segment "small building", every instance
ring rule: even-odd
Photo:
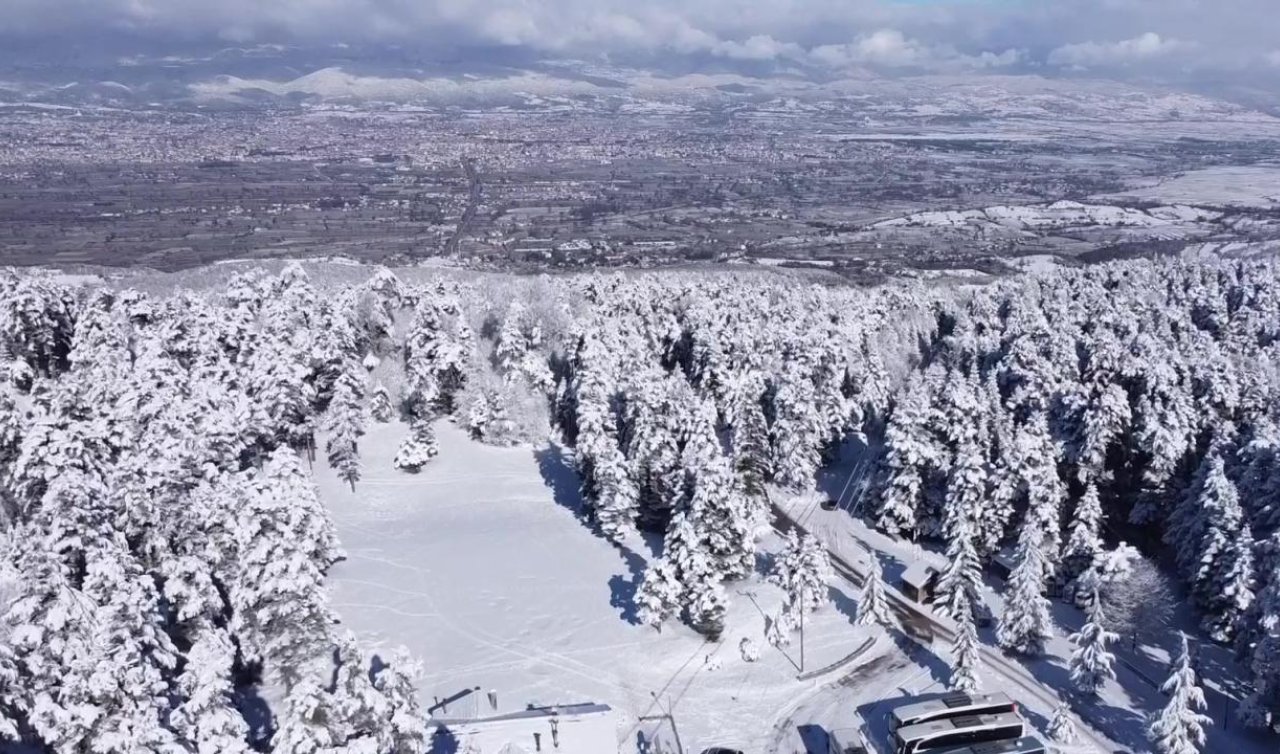
[[[432,743],[434,751],[463,752],[481,754],[619,754],[617,722],[614,712],[607,704],[584,703],[559,706],[539,707],[531,706],[523,711],[484,718],[457,720],[436,719],[432,721]]]
[[[1014,547],[1005,547],[995,553],[989,562],[988,566],[990,571],[1002,581],[1008,582],[1017,563]]]
[[[901,576],[901,589],[906,597],[918,603],[925,604],[933,601],[937,584],[940,574],[935,568],[924,563],[917,562],[908,566]]]

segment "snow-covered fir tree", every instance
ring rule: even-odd
[[[959,611],[972,608],[977,600],[982,579],[980,562],[975,543],[977,535],[974,519],[985,484],[985,477],[975,448],[966,444],[957,454],[947,492],[946,509],[947,562],[938,579],[936,603],[943,613],[957,620]]]
[[[410,425],[410,433],[401,443],[393,460],[393,464],[397,469],[412,473],[416,473],[439,453],[433,425],[429,419],[417,419]]]
[[[1072,519],[1067,540],[1063,550],[1062,562],[1065,577],[1072,579],[1078,576],[1093,563],[1102,548],[1101,532],[1103,513],[1096,485],[1089,482],[1076,504],[1075,514]]]
[[[981,689],[981,683],[979,672],[981,664],[980,655],[980,644],[977,633],[972,605],[968,601],[967,594],[961,589],[956,600],[955,635],[951,646],[952,662],[952,673],[949,685],[952,689],[971,694]]]
[[[1060,704],[1055,709],[1048,726],[1047,734],[1052,742],[1067,747],[1071,747],[1079,743],[1079,737],[1075,722],[1072,716],[1070,707],[1066,704]]]
[[[365,431],[366,418],[363,400],[364,386],[361,376],[356,373],[353,364],[348,364],[339,374],[334,384],[332,395],[323,423],[323,430],[327,436],[325,445],[329,464],[335,469],[339,478],[350,485],[353,491],[360,476],[358,441]]]
[[[885,592],[881,568],[873,562],[867,573],[861,599],[858,605],[858,613],[855,621],[857,625],[866,625],[877,624],[885,628],[892,628],[897,626],[897,620],[893,613]]]
[[[596,453],[593,459],[593,467],[596,483],[595,501],[592,510],[596,521],[604,535],[614,541],[620,541],[636,530],[635,525],[639,508],[639,492],[633,482],[628,471],[625,458],[611,437],[606,436],[598,443]]]
[[[768,580],[782,589],[784,594],[784,610],[793,626],[802,619],[802,614],[814,611],[829,601],[828,586],[834,574],[828,552],[814,537],[791,530],[786,535],[783,550],[776,556]]]
[[[645,572],[644,578],[636,596],[637,616],[641,623],[661,630],[662,625],[671,617],[679,612],[682,606],[685,587],[680,578],[676,567],[671,561],[662,561],[649,567]]]
[[[1043,652],[1045,641],[1053,634],[1048,600],[1044,595],[1045,582],[1050,565],[1045,560],[1043,539],[1045,524],[1029,511],[1022,525],[1015,554],[1016,564],[1009,580],[1005,595],[1003,610],[997,632],[997,640],[1005,649],[1025,654],[1037,655]]]
[[[765,485],[772,475],[768,429],[765,416],[758,397],[749,392],[739,403],[733,427],[733,445],[735,465],[743,493],[752,497],[762,497],[765,493]]]
[[[1086,621],[1079,631],[1071,635],[1070,639],[1075,648],[1072,652],[1068,665],[1071,681],[1078,690],[1086,694],[1094,695],[1106,680],[1114,677],[1114,664],[1115,658],[1109,646],[1119,637],[1106,628],[1101,596],[1095,589],[1088,601]]]
[[[418,702],[415,684],[422,674],[421,666],[403,646],[394,650],[388,663],[384,661],[380,666],[374,669],[373,682],[375,688],[386,701],[386,731],[388,750],[401,754],[425,754],[427,747],[425,719]]]
[[[235,706],[232,672],[234,666],[235,650],[225,630],[205,624],[196,634],[196,640],[186,654],[187,665],[177,681],[177,689],[183,700],[174,711],[172,721],[174,729],[186,740],[194,743],[196,754],[249,754],[248,725]]]
[[[1205,726],[1212,724],[1212,719],[1203,713],[1206,706],[1203,690],[1198,686],[1196,674],[1192,666],[1187,639],[1184,634],[1181,638],[1181,648],[1170,677],[1160,688],[1168,699],[1161,711],[1153,715],[1148,727],[1148,737],[1156,754],[1197,754],[1202,751],[1205,743]]]
[[[376,381],[369,393],[369,409],[371,418],[378,423],[389,423],[395,416],[395,407],[389,392],[381,381]]]

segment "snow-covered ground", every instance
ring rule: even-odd
[[[1150,200],[1168,202],[1186,202],[1212,206],[1272,207],[1280,205],[1280,167],[1220,166],[1189,172],[1169,180],[1145,187],[1136,188],[1114,195],[1094,197],[1099,200],[1119,198]]]
[[[1167,649],[1176,642],[1178,629],[1196,636],[1195,618],[1184,604],[1161,646],[1130,648],[1125,641],[1112,646],[1117,656],[1116,678],[1103,685],[1096,699],[1084,698],[1073,691],[1066,664],[1073,648],[1067,636],[1084,622],[1081,610],[1057,601],[1052,606],[1057,630],[1040,658],[1005,657],[995,645],[994,625],[979,632],[987,647],[979,675],[985,691],[1005,691],[1020,702],[1025,717],[1043,735],[1057,703],[1066,700],[1091,732],[1084,740],[1095,739],[1094,748],[1081,748],[1082,752],[1097,751],[1100,744],[1116,745],[1104,751],[1147,752],[1147,714],[1158,711],[1166,699],[1156,687],[1166,678]],[[857,472],[849,485],[850,470],[857,468],[857,454],[849,452],[836,468],[824,470],[819,481],[820,489],[842,501],[843,508],[828,512],[811,503],[812,496],[802,496],[782,503],[803,526],[837,554],[856,565],[870,550],[881,564],[887,585],[895,585],[904,568],[920,560],[941,569],[945,562],[942,554],[879,533],[848,512],[858,508]],[[835,731],[868,724],[873,745],[882,738],[883,717],[895,697],[942,692],[952,663],[947,642],[939,641],[929,648],[911,650],[911,663],[894,658],[887,666],[894,674],[888,683],[879,680],[875,695],[841,686],[820,698],[812,698],[802,713],[814,723]],[[1200,646],[1199,672],[1214,725],[1207,730],[1206,753],[1276,754],[1276,738],[1264,732],[1243,729],[1233,715],[1246,688],[1241,681],[1248,673],[1232,660],[1230,649],[1205,643]],[[1002,583],[989,575],[981,597],[998,622]]]
[[[677,622],[658,632],[634,622],[629,599],[652,552],[639,538],[621,550],[595,534],[577,518],[578,480],[555,446],[496,448],[474,443],[452,424],[437,425],[441,454],[416,476],[394,470],[390,461],[406,429],[402,424],[375,425],[360,445],[363,477],[352,494],[320,460],[314,472],[349,558],[331,571],[332,598],[345,624],[372,648],[407,645],[427,668],[420,688],[425,707],[469,689],[496,690],[501,713],[529,705],[600,701],[619,710],[621,751],[635,752],[637,732],[670,743],[675,739],[668,723],[638,719],[671,712],[686,753],[716,744],[740,747],[749,754],[765,751],[765,741],[778,738],[784,752],[802,751],[803,724],[788,712],[796,704],[819,696],[831,680],[896,649],[884,635],[856,662],[828,676],[798,681],[799,638],[783,653],[764,642],[764,615],[777,609],[781,593],[756,577],[729,586],[731,606],[723,641],[712,644]],[[854,588],[837,583],[832,604],[819,610],[806,626],[806,670],[820,668],[852,652],[871,634],[852,625]],[[449,717],[491,713],[482,693],[479,703],[450,704]],[[742,638],[752,639],[762,651],[759,662],[743,662],[738,649]],[[777,550],[778,538],[770,533],[761,540],[761,551]]]
[[[1162,206],[1142,209],[1100,204],[1086,204],[1065,200],[1046,204],[1018,206],[1002,205],[959,211],[926,211],[876,223],[873,228],[904,227],[955,227],[991,225],[1028,231],[1098,225],[1148,228],[1191,224],[1215,220],[1220,217],[1219,213],[1184,205]]]

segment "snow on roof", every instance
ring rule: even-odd
[[[926,586],[933,575],[937,573],[936,569],[925,563],[913,563],[906,568],[902,574],[901,578],[903,582],[914,587],[920,588]]]

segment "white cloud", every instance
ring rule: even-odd
[[[862,36],[848,44],[818,46],[809,51],[810,60],[820,65],[838,68],[860,65],[889,68],[920,68],[949,70],[954,69],[1007,67],[1021,62],[1025,54],[1012,48],[999,53],[984,51],[976,55],[961,54],[948,45],[929,45],[917,39],[910,38],[897,29],[881,29],[871,34]]]
[[[742,42],[738,42],[730,40],[719,42],[711,47],[711,52],[724,57],[741,60],[772,60],[784,57],[798,57],[804,54],[803,49],[794,43],[783,43],[768,35],[755,35]]]
[[[810,51],[810,57],[816,62],[833,67],[844,67],[857,64],[866,64],[893,67],[920,66],[933,60],[935,53],[918,41],[907,38],[901,31],[894,29],[881,29],[869,35],[863,36],[848,44],[819,46]]]
[[[1121,66],[1161,58],[1190,49],[1191,44],[1175,39],[1166,39],[1153,32],[1146,32],[1136,37],[1116,42],[1087,42],[1064,45],[1053,50],[1048,57],[1048,62],[1053,65],[1077,67],[1082,68]]]
[[[1276,0],[1216,0],[1210,13],[1202,0],[1109,0],[904,2],[893,0],[266,0],[1,0],[0,49],[8,35],[83,37],[101,40],[113,31],[159,41],[185,55],[184,40],[235,40],[241,43],[394,43],[404,49],[444,55],[490,45],[508,45],[539,56],[678,64],[679,54],[747,61],[794,60],[835,67],[865,66],[890,71],[999,69],[1004,71],[1087,68],[1123,75],[1126,68],[1141,68],[1144,75],[1166,71],[1234,71],[1242,74],[1276,70],[1276,41],[1272,19]]]
[[[1272,67],[1280,67],[1280,50],[1273,50],[1266,55],[1266,60]]]

